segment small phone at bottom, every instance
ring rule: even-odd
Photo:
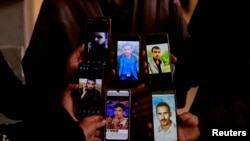
[[[105,141],[118,141],[116,140],[123,141],[129,141],[130,139],[130,103],[131,105],[130,98],[130,90],[108,90],[106,93],[105,115],[106,120],[105,133]]]
[[[154,141],[178,141],[177,119],[176,116],[177,115],[176,108],[176,104],[175,91],[173,90],[168,90],[164,91],[153,91],[152,94],[152,101],[153,121]]]

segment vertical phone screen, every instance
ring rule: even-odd
[[[149,74],[150,82],[153,86],[159,86],[163,87],[160,85],[170,86],[172,83],[172,75],[170,54],[170,50],[169,46],[168,37],[166,33],[159,33],[155,34],[150,34],[145,36],[146,48],[147,53],[148,69]]]
[[[117,72],[117,80],[122,83],[131,84],[139,81],[140,77],[139,74],[140,68],[139,70],[140,64],[139,65],[140,61],[140,36],[134,35],[136,36],[127,36],[123,35],[125,36],[120,36],[117,41],[117,66],[116,64]]]
[[[176,114],[177,116],[176,107],[175,92],[173,91],[153,91],[152,96],[152,100],[153,122],[154,140],[157,141],[166,141],[164,140],[171,141],[176,141],[178,140],[177,123]]]
[[[86,116],[101,114],[102,92],[102,66],[96,67],[98,66],[93,66],[89,64],[80,64],[79,67],[79,87],[77,99],[77,117],[80,119]]]
[[[91,17],[87,19],[86,28],[87,33],[86,38],[86,47],[85,51],[86,55],[86,61],[87,63],[96,64],[106,64],[108,60],[109,56],[108,55],[109,42],[111,31],[111,20],[110,18],[102,17]]]
[[[106,119],[105,136],[105,140],[108,141],[112,141],[119,140],[128,141],[129,139],[130,119],[130,91],[128,90],[109,90],[107,91],[106,100],[106,106],[105,115]]]

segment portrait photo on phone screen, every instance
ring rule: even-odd
[[[151,84],[156,85],[161,84],[161,85],[165,84],[169,86],[171,85],[172,81],[172,72],[171,68],[170,51],[168,45],[168,43],[160,43],[156,44],[150,44],[146,45],[147,57],[148,66],[148,70],[150,81]]]
[[[88,18],[87,20],[87,24],[86,31],[87,29],[86,44],[86,61],[87,63],[96,64],[103,64],[107,63],[108,57],[108,49],[110,36],[111,24],[111,20],[110,18],[100,17],[95,17],[93,18]]]
[[[106,120],[105,139],[108,140],[128,140],[129,138],[129,132],[130,126],[129,122],[130,118],[129,117],[130,109],[130,105],[129,94],[126,96],[115,96],[107,95],[106,102],[106,107],[105,114]]]
[[[144,35],[145,47],[147,59],[148,71],[148,75],[149,81],[153,88],[153,89],[164,88],[172,88],[173,79],[172,74],[171,55],[170,50],[170,46],[167,33],[163,32],[164,33],[153,33]]]
[[[140,42],[138,41],[119,41],[118,39],[117,44],[117,76],[119,81],[138,81],[139,79],[139,54]]]
[[[80,71],[79,80],[79,87],[77,99],[77,115],[80,119],[86,116],[101,114],[101,104],[103,100],[102,95],[102,76],[97,73],[93,73],[94,71],[90,64],[86,65],[83,65],[79,66],[79,73]],[[100,68],[98,68],[100,69],[95,71],[98,71],[102,69]]]
[[[173,94],[161,94],[163,93],[157,94],[157,92],[152,95],[153,120],[154,140],[157,141],[166,141],[164,140],[171,141],[177,141],[178,139],[177,125],[176,114],[176,110],[175,95]]]
[[[146,46],[147,50],[148,62],[148,66],[149,74],[151,75],[156,74],[167,73],[171,73],[170,55],[170,52],[168,48],[168,43],[161,43],[163,44],[158,44],[148,45]]]

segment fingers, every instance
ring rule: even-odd
[[[188,128],[183,127],[179,126],[178,127],[178,135],[179,141],[193,141],[197,140],[200,135],[200,132],[198,127]]]
[[[147,85],[144,84],[140,84],[136,87],[131,89],[131,94],[132,96],[138,94],[146,92],[149,88],[145,86]]]
[[[149,75],[148,74],[148,68],[147,70],[148,65],[146,52],[147,51],[143,50],[141,52],[141,63],[142,65],[141,66],[143,71],[141,72],[143,72],[143,76]]]
[[[68,85],[63,92],[61,101],[64,102],[69,102],[67,101],[72,99],[71,94],[71,92],[78,89],[78,84],[68,84]]]
[[[101,131],[97,130],[96,129],[95,136],[96,137],[101,137]]]
[[[96,129],[98,129],[102,127],[106,124],[106,120],[102,118],[104,117],[98,115],[94,115],[87,118],[90,118],[94,121],[96,125]]]
[[[102,141],[102,138],[96,137],[95,136],[93,140],[90,141]]]
[[[96,123],[96,128],[98,129],[104,126],[105,126],[106,122],[106,120],[104,119],[101,120]]]
[[[153,132],[152,128],[153,130],[153,126],[152,122],[148,122],[147,125],[148,130],[149,128],[148,135],[150,138],[153,137]]]
[[[83,56],[80,54],[84,54],[83,53],[85,46],[83,43],[80,47],[76,48],[76,49],[73,54],[75,54],[76,58],[78,58],[78,62],[81,63],[83,62]]]
[[[153,128],[153,124],[150,122],[148,123],[147,124],[147,128],[152,129]]]
[[[179,115],[178,116],[178,120],[184,125],[194,126],[198,126],[198,121],[199,123],[198,117],[190,113],[187,112]]]
[[[85,46],[83,43],[81,46],[76,48],[70,56],[69,58],[71,58],[69,60],[71,61],[75,59],[73,58],[76,58],[80,60],[78,61],[82,61],[82,54],[84,50]]]
[[[171,64],[172,76],[174,74],[175,70],[175,65],[177,61],[177,57],[176,57],[172,54],[170,54]]]
[[[171,53],[170,56],[171,61],[174,65],[177,61],[177,57],[175,56]]]
[[[68,84],[67,88],[66,86],[66,92],[68,93],[72,93],[70,92],[78,89],[78,84]]]
[[[80,47],[76,48],[76,50],[74,52],[76,56],[80,57],[85,47],[85,45],[83,43]]]

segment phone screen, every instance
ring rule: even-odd
[[[109,90],[107,91],[106,100],[106,107],[105,114],[106,120],[105,135],[105,139],[106,141],[117,140],[122,140],[127,141],[129,140],[130,122],[130,91],[128,90]]]
[[[125,36],[120,36],[117,41],[117,61],[116,65],[117,75],[117,80],[122,83],[130,84],[138,82],[140,78],[140,68],[139,70],[140,64],[140,36],[134,35],[136,36],[127,36],[123,35]]]
[[[148,70],[150,81],[150,82],[153,86],[157,86],[162,87],[162,85],[167,86],[171,86],[172,82],[172,75],[170,51],[168,39],[168,37],[166,33],[158,33],[156,34],[150,34],[145,36],[146,47],[147,57],[148,66]]]
[[[152,100],[153,122],[154,140],[157,141],[167,140],[168,141],[177,141],[178,139],[177,125],[177,121],[176,114],[177,116],[176,108],[175,91],[153,91],[152,96]]]
[[[84,58],[85,56],[84,62],[79,64],[78,72],[79,74],[79,89],[77,99],[77,115],[79,119],[83,118],[83,117],[97,114],[101,114],[102,110],[101,105],[105,102],[101,99],[103,98],[102,93],[102,84],[104,68],[108,61],[109,55],[108,48],[109,50],[109,42],[111,30],[111,19],[107,17],[88,17],[86,23],[86,43],[84,53]]]
[[[86,47],[85,51],[86,55],[86,63],[97,64],[106,64],[108,60],[109,56],[108,55],[109,42],[111,35],[111,19],[106,17],[90,17],[87,19],[86,28],[87,33],[86,38]]]
[[[77,98],[77,117],[80,119],[86,116],[101,114],[102,108],[101,110],[103,98],[102,95],[102,73],[103,67],[101,66],[95,66],[88,64],[84,64],[84,63],[79,65],[79,86]]]

